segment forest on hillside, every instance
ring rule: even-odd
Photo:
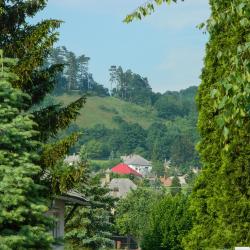
[[[105,127],[101,122],[101,118],[95,117],[101,123],[89,128],[81,128],[79,125],[73,124],[65,131],[61,133],[65,136],[73,132],[81,132],[82,134],[75,146],[71,149],[71,153],[77,153],[84,144],[89,154],[89,158],[93,160],[110,160],[118,158],[123,155],[138,154],[156,163],[162,163],[162,167],[164,161],[171,161],[173,166],[179,168],[180,172],[187,172],[191,168],[200,166],[198,155],[195,149],[195,145],[199,138],[196,127],[197,119],[197,110],[195,102],[195,98],[197,91],[197,87],[193,86],[181,91],[167,91],[163,94],[159,93],[154,93],[146,77],[143,77],[129,70],[123,70],[122,67],[111,66],[109,71],[110,77],[111,90],[109,91],[101,84],[96,83],[93,79],[93,75],[88,70],[88,65],[90,58],[83,55],[77,57],[74,53],[67,50],[66,47],[59,47],[51,51],[49,62],[54,62],[61,63],[65,65],[64,71],[58,74],[54,95],[59,96],[66,93],[72,95],[77,93],[84,94],[88,96],[87,100],[93,96],[107,97],[112,96],[118,99],[147,108],[149,107],[156,112],[159,121],[152,122],[148,128],[144,128],[137,123],[132,121],[128,122],[116,111],[114,106],[111,110],[104,106],[101,107],[105,112],[113,112],[112,121],[116,126],[116,128]],[[158,173],[164,175],[163,167]]]

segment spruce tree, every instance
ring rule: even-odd
[[[35,181],[41,170],[40,167],[32,163],[39,158],[35,152],[39,146],[38,142],[33,139],[39,133],[34,130],[35,125],[31,116],[23,111],[26,107],[25,103],[29,99],[28,95],[24,94],[19,90],[12,87],[10,81],[16,80],[15,75],[10,72],[7,67],[3,67],[3,59],[1,59],[0,86],[0,249],[6,250],[21,249],[50,249],[50,245],[52,241],[52,236],[48,233],[49,219],[44,215],[48,209],[46,205],[46,201],[42,194],[45,188]],[[11,64],[13,61],[5,59],[5,64]]]
[[[51,19],[42,21],[36,24],[29,24],[28,19],[34,17],[37,13],[46,7],[47,0],[32,0],[28,1],[22,0],[2,0],[0,3],[0,48],[4,49],[6,56],[10,58],[18,58],[17,64],[12,67],[13,72],[19,77],[11,83],[13,87],[17,87],[32,97],[26,103],[25,109],[29,110],[35,105],[41,103],[46,95],[54,90],[56,82],[56,75],[63,69],[63,65],[59,64],[51,65],[46,65],[46,59],[51,51],[52,46],[58,39],[58,34],[55,30],[61,25],[62,21]],[[66,106],[56,104],[37,110],[33,114],[33,119],[37,124],[39,133],[37,139],[44,143],[48,143],[52,137],[56,136],[59,130],[65,129],[70,125],[71,121],[76,119],[78,112],[82,107],[85,101],[84,96],[74,102]],[[68,150],[76,142],[74,134],[58,142],[53,141],[52,147],[46,146],[41,155],[41,159],[39,163],[43,170],[53,168],[52,164],[46,166],[46,163],[55,163],[63,159]],[[57,151],[54,152],[55,147]]]
[[[87,173],[85,171],[84,178],[77,189],[85,196],[88,201],[88,206],[80,207],[75,211],[73,216],[67,224],[66,227],[66,239],[72,247],[77,249],[79,247],[83,248],[85,247],[94,250],[100,249],[102,247],[107,247],[112,246],[112,240],[111,240],[113,228],[112,217],[111,211],[114,206],[115,199],[109,195],[110,189],[101,186],[99,176],[91,176],[89,168],[86,168]],[[82,147],[81,152],[81,159],[86,167],[86,152],[84,147]]]

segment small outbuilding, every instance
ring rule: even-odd
[[[55,240],[56,239],[63,239],[64,235],[64,231],[65,225],[67,222],[71,217],[78,206],[87,206],[88,202],[81,194],[76,191],[72,190],[73,191],[69,191],[66,193],[61,195],[55,196],[52,202],[51,206],[48,212],[47,211],[48,216],[52,216],[55,220],[54,225],[52,232],[51,232]],[[59,250],[63,250],[64,248],[63,244],[53,245],[53,249]],[[66,206],[71,207],[71,208],[66,216],[65,218],[65,216]]]

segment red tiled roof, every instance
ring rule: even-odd
[[[131,174],[133,175],[142,177],[142,175],[127,165],[127,164],[121,163],[117,165],[111,169],[111,172],[121,174]]]

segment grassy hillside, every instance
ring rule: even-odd
[[[113,97],[98,97],[88,97],[87,102],[83,109],[81,111],[81,115],[77,119],[76,124],[80,127],[92,127],[97,124],[104,124],[107,128],[112,128],[116,127],[116,125],[112,118],[116,116],[120,116],[123,119],[128,122],[136,123],[140,124],[143,128],[147,128],[152,123],[159,120],[156,114],[156,111],[149,107],[147,108],[132,104]],[[70,103],[80,97],[79,95],[70,95],[64,94],[64,95],[56,97],[57,100],[66,104]]]

